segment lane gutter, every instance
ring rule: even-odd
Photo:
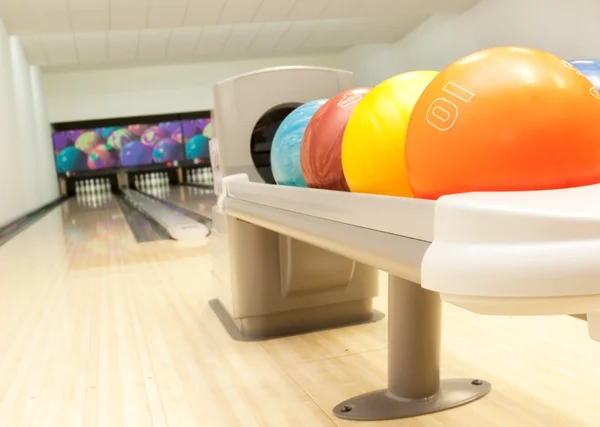
[[[67,196],[63,196],[45,205],[14,220],[2,227],[0,227],[0,247],[37,222],[55,208],[62,204],[64,202],[70,198]]]

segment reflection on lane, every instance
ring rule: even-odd
[[[179,186],[171,186],[167,191],[159,192],[155,195],[149,191],[148,194],[153,195],[172,204],[179,206],[207,218],[212,219],[212,208],[216,203],[217,197],[211,188],[204,188],[187,185],[183,185]]]
[[[75,198],[70,199],[61,206],[64,239],[72,254],[69,260],[71,268],[80,268],[89,267],[90,263],[94,264],[107,257],[122,256],[130,251],[135,242],[122,211],[118,205],[115,196],[109,200],[101,201],[97,200],[93,203],[83,203]]]
[[[165,231],[149,218],[145,216],[142,212],[137,209],[122,197],[118,197],[118,201],[119,205],[130,228],[133,235],[138,243],[169,239],[169,237]]]
[[[129,253],[137,246],[138,237],[136,233],[148,236],[144,241],[163,240],[148,224],[148,220],[141,215],[131,215],[120,204],[120,197],[114,197],[88,203],[84,203],[74,198],[67,201],[61,207],[64,235],[68,247],[75,247],[71,261],[72,267],[83,267],[93,261],[94,263],[106,257],[119,257]]]
[[[212,206],[216,203],[216,199],[212,191],[205,188],[191,187],[193,190],[185,191],[186,186],[159,186],[144,189],[141,193],[160,202],[170,209],[175,211],[193,220],[202,224],[210,230],[212,227]],[[197,203],[185,203],[192,201],[189,197],[186,197],[186,193],[194,193],[193,189],[196,193],[200,193],[210,199]]]

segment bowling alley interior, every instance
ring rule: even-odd
[[[598,427],[600,423],[600,48],[600,0],[4,0],[0,1],[0,427]]]

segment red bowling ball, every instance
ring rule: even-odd
[[[347,122],[356,106],[372,88],[356,88],[342,92],[328,100],[315,114],[308,125],[304,134],[301,147],[301,165],[304,178],[309,188],[316,188],[343,191],[350,191],[343,173],[341,159],[341,144]]]

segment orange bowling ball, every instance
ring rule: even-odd
[[[479,191],[512,191],[558,189],[600,183],[600,95],[589,81],[565,61],[549,53],[534,49],[517,47],[499,47],[481,51],[456,61],[437,75],[427,87],[415,105],[408,127],[406,143],[406,163],[409,180],[416,197],[434,199],[450,194]]]

